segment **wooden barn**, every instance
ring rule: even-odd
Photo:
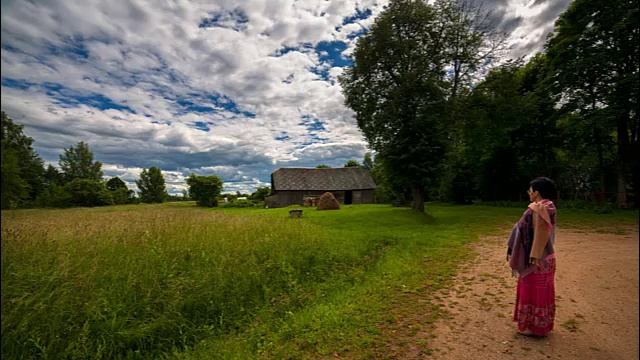
[[[311,200],[319,198],[324,192],[331,192],[341,204],[354,204],[375,203],[374,193],[376,185],[369,171],[358,167],[346,167],[344,168],[279,168],[271,174],[271,184],[272,194],[265,199],[266,207],[282,207],[292,205],[303,205]]]

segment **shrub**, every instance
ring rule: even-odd
[[[329,192],[325,192],[319,199],[318,201],[318,205],[317,209],[320,210],[336,210],[340,209],[340,205],[339,203],[333,194]]]
[[[257,203],[249,200],[233,200],[224,204],[220,207],[227,208],[240,208],[253,207],[257,206]]]
[[[132,203],[133,199],[133,191],[126,188],[118,188],[118,189],[110,191],[113,201],[114,204],[127,204]]]

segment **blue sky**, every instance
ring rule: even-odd
[[[107,177],[119,176],[132,187],[142,168],[158,166],[163,170],[170,192],[177,193],[185,188],[184,177],[191,173],[220,175],[225,183],[225,191],[251,191],[258,186],[268,185],[270,173],[279,167],[314,166],[321,163],[339,167],[350,159],[361,160],[367,148],[350,110],[346,108],[337,78],[351,62],[349,58],[357,40],[368,28],[387,1],[300,1],[286,0],[190,2],[161,3],[154,1],[2,1],[1,18],[1,75],[2,109],[17,122],[25,125],[25,132],[35,140],[34,146],[46,162],[56,164],[62,149],[80,141],[88,142]],[[557,16],[567,7],[568,1],[502,1],[484,2],[491,10],[492,22],[510,33],[508,57],[530,56],[540,49]]]

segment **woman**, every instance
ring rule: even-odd
[[[555,198],[556,191],[554,182],[546,177],[540,177],[531,181],[528,192],[531,203],[513,229],[508,244],[507,259],[514,275],[518,277],[517,292],[513,321],[517,323],[519,333],[524,335],[545,336],[553,329],[555,310],[555,297],[554,280],[556,265],[554,250],[556,215],[556,208],[551,199]]]

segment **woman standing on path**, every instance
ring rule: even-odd
[[[515,224],[508,242],[507,259],[514,275],[518,277],[517,290],[513,321],[517,323],[519,333],[526,335],[545,336],[553,329],[555,310],[555,276],[556,264],[554,250],[556,215],[556,209],[552,200],[556,194],[556,189],[553,181],[545,177],[540,177],[530,181],[528,192],[531,202],[519,221]]]

